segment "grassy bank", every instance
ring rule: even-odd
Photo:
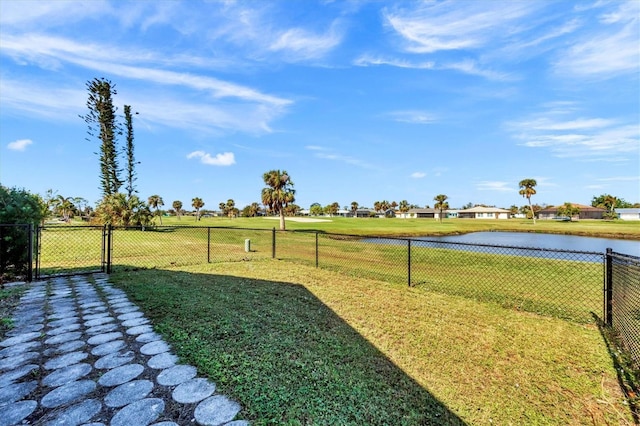
[[[244,262],[211,264],[177,269],[115,273],[110,279],[128,292],[154,322],[156,329],[165,335],[185,362],[192,363],[217,383],[221,391],[232,395],[244,404],[243,417],[253,420],[253,424],[417,424],[623,424],[632,422],[617,386],[610,358],[596,327],[534,315],[454,296],[434,293],[422,287],[414,288],[276,261],[256,259]]]

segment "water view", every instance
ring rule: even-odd
[[[437,237],[433,236],[423,237],[418,239],[446,242],[508,246],[530,247],[576,251],[605,252],[607,248],[612,248],[615,252],[637,256],[640,256],[640,241],[589,237],[567,235],[536,233],[502,232],[476,232],[462,235],[453,235]]]

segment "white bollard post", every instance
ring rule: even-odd
[[[247,252],[247,253],[251,251],[251,240],[249,239],[245,239],[245,252]]]

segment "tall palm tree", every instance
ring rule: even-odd
[[[359,207],[359,204],[355,201],[354,200],[351,204],[351,211],[353,215],[353,217],[357,217],[357,211]]]
[[[196,211],[196,221],[200,221],[200,213],[199,215],[200,210],[205,204],[202,199],[198,197],[194,197],[192,200],[192,206]]]
[[[180,220],[181,215],[181,211],[183,206],[182,202],[178,200],[174,201],[173,200],[172,206],[175,211],[178,218]]]
[[[535,213],[532,206],[531,201],[531,196],[537,193],[535,189],[534,189],[537,184],[536,179],[524,179],[519,182],[519,194],[526,198],[527,198],[529,206],[532,215],[533,221],[534,226],[536,222],[535,217]]]
[[[410,207],[410,206],[407,200],[402,200],[399,204],[399,209],[401,213],[406,213],[409,211]]]
[[[267,187],[263,188],[261,194],[262,203],[272,211],[279,214],[280,218],[280,230],[285,230],[285,208],[291,203],[295,202],[295,191],[293,188],[294,184],[287,172],[278,170],[272,170],[263,174],[263,179]]]
[[[249,207],[249,214],[253,217],[257,216],[261,209],[259,204],[257,202],[253,202]]]
[[[443,194],[440,194],[433,198],[436,202],[433,207],[439,210],[439,221],[442,222],[443,211],[449,208],[449,204],[446,200],[448,199],[447,195]]]
[[[159,207],[164,205],[163,198],[158,195],[153,195],[148,198],[148,203],[150,207],[151,208],[155,208],[156,212],[156,217],[157,215],[160,219],[160,225],[162,225],[162,217],[159,210]]]
[[[71,214],[75,208],[72,197],[64,197],[60,194],[55,201],[56,210],[59,211],[62,216],[64,221],[68,223],[70,219]]]

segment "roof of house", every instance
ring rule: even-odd
[[[476,206],[472,208],[459,210],[460,213],[510,213],[510,211],[505,209],[493,207]]]
[[[615,211],[616,213],[621,214],[640,214],[640,208],[616,208]]]
[[[409,209],[408,213],[434,213],[439,211],[433,208],[412,208],[414,209]]]
[[[574,203],[569,203],[573,206],[579,208],[581,212],[585,212],[589,211],[596,212],[604,212],[607,210],[606,209]],[[540,213],[548,213],[557,212],[558,208],[563,207],[561,206],[553,206],[540,210],[539,214]]]

